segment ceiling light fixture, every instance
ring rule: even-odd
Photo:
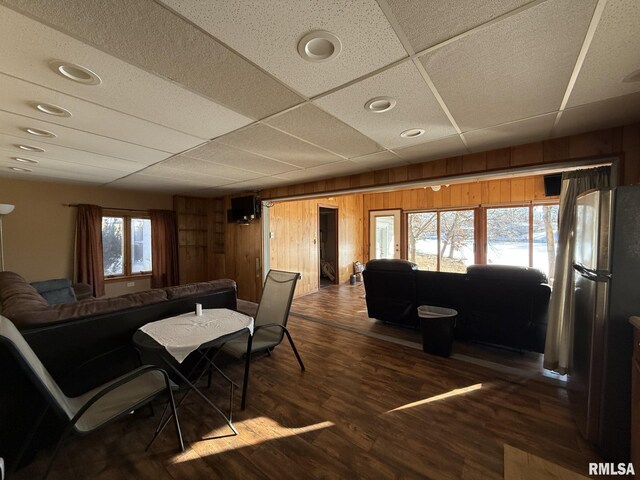
[[[636,82],[640,81],[640,70],[636,70],[628,75],[623,79],[623,82],[627,83]]]
[[[20,144],[15,146],[18,148],[25,151],[41,153],[45,152],[45,149],[38,147],[28,145],[24,145]]]
[[[34,108],[41,112],[46,114],[51,115],[62,117],[70,117],[72,116],[71,112],[61,107],[55,105],[43,103],[37,103],[39,104],[34,104]]]
[[[330,61],[339,55],[342,49],[342,44],[338,37],[331,33],[326,31],[313,31],[304,36],[298,43],[298,53],[304,60],[315,63],[320,63]]]
[[[50,65],[57,73],[70,80],[87,85],[98,85],[102,82],[99,76],[94,72],[80,65],[58,61],[50,61]]]
[[[417,128],[415,129],[409,129],[404,131],[400,133],[400,136],[404,138],[413,138],[418,137],[424,134],[426,130]]]
[[[381,113],[386,112],[394,108],[396,104],[396,100],[394,98],[386,96],[381,96],[370,99],[365,105],[365,110],[375,113]]]
[[[13,160],[23,163],[36,164],[39,162],[37,160],[27,159],[19,157],[12,157]]]
[[[440,191],[441,187],[440,185],[432,185],[431,188],[434,192]]]
[[[11,170],[19,172],[26,172],[30,173],[33,171],[30,169],[18,167],[9,167]]]
[[[57,136],[53,133],[49,131],[41,129],[33,128],[26,128],[23,130],[30,134],[36,136],[53,138]]]

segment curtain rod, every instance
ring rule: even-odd
[[[139,212],[147,212],[150,210],[148,209],[129,209],[125,208],[109,207],[100,207],[104,210],[113,211],[118,211]],[[63,204],[63,206],[72,207],[78,207],[79,204]]]

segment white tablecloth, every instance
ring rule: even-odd
[[[161,344],[181,364],[190,353],[198,349],[201,345],[226,335],[246,329],[253,335],[254,318],[229,309],[206,309],[201,316],[197,316],[193,312],[149,323],[139,329]]]

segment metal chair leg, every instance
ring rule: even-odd
[[[185,449],[182,436],[178,418],[177,411],[174,398],[170,387],[169,385],[167,389],[169,396],[175,425],[180,449],[184,452]]]
[[[31,443],[35,435],[46,415],[49,410],[49,405],[45,406],[45,407],[30,431],[27,436],[23,444],[20,449],[16,458],[9,468],[7,472],[7,477],[10,478],[22,460],[23,457],[26,452],[27,448]]]
[[[295,355],[300,366],[302,371],[305,371],[305,368],[300,356],[297,350],[290,334],[286,328],[284,328],[284,330]]]
[[[55,460],[57,456],[60,449],[64,443],[66,439],[71,432],[73,425],[70,421],[65,428],[58,442],[57,443],[53,453],[51,456],[47,469],[43,477],[42,476],[43,480],[47,479],[52,469]]]

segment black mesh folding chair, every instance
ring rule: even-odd
[[[48,372],[20,333],[10,320],[0,316],[0,347],[7,348],[18,362],[30,379],[46,399],[47,404],[21,448],[16,460],[10,468],[10,474],[19,463],[50,407],[67,421],[50,460],[43,478],[47,477],[60,448],[70,433],[74,431],[79,434],[86,434],[120,418],[148,403],[160,393],[166,392],[173,411],[173,415],[179,447],[183,451],[184,447],[172,392],[172,383],[164,370],[150,365],[142,366],[103,385],[76,397],[67,397]]]

